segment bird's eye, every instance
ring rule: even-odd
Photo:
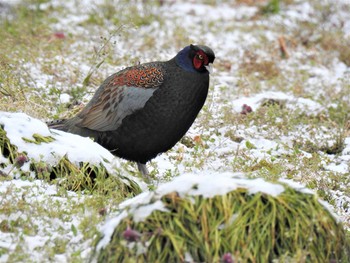
[[[198,54],[198,58],[201,60],[203,60],[203,56],[200,54]]]

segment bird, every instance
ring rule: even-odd
[[[71,118],[47,122],[49,128],[56,129],[86,137],[91,137],[96,142],[108,150],[114,155],[127,160],[135,162],[141,174],[147,177],[149,174],[146,163],[161,153],[168,151],[184,136],[195,120],[206,100],[209,88],[209,75],[212,71],[212,67],[215,57],[213,50],[208,46],[190,44],[178,52],[175,57],[167,61],[155,61],[128,67],[106,78],[86,105],[78,114]]]

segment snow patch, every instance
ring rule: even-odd
[[[106,149],[94,142],[89,138],[82,137],[77,135],[57,130],[50,130],[46,124],[39,120],[31,117],[23,113],[16,113],[0,112],[0,123],[5,131],[11,143],[17,147],[19,152],[26,152],[29,158],[38,161],[44,161],[51,165],[57,164],[55,163],[65,156],[67,156],[71,162],[77,165],[81,162],[87,162],[98,165],[102,164],[111,171],[113,166],[118,167],[119,164],[115,157]],[[53,137],[53,142],[43,142],[39,144],[29,142],[24,139],[34,140],[33,135],[38,134],[45,137]]]
[[[271,100],[282,103],[286,104],[286,107],[292,109],[298,109],[302,110],[305,114],[310,115],[316,115],[324,109],[320,104],[310,99],[298,98],[292,95],[281,92],[267,91],[267,92],[256,94],[250,97],[242,97],[232,101],[230,105],[233,105],[233,110],[238,113],[242,111],[242,106],[245,104],[251,107],[253,111],[258,109],[262,104]]]

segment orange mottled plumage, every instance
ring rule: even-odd
[[[123,85],[129,86],[145,88],[149,88],[152,87],[157,86],[163,82],[163,76],[162,72],[159,68],[153,67],[139,67],[135,68],[132,68],[125,72],[123,73],[125,74],[116,75],[112,82],[114,86],[125,86]]]

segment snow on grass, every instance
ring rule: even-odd
[[[114,232],[119,226],[123,220],[128,222],[127,227],[131,229],[137,225],[141,225],[145,224],[147,230],[151,229],[149,222],[153,223],[155,219],[150,219],[150,216],[153,212],[160,211],[171,214],[168,219],[171,221],[188,222],[187,216],[192,213],[188,212],[183,215],[178,210],[178,214],[174,213],[172,206],[168,206],[167,199],[171,199],[171,196],[175,196],[175,200],[186,200],[196,207],[194,215],[200,214],[202,205],[198,205],[198,200],[194,197],[201,196],[200,200],[204,200],[227,195],[239,189],[239,191],[246,190],[248,195],[254,195],[262,193],[266,201],[272,196],[274,200],[278,200],[280,195],[286,191],[287,186],[293,189],[297,192],[309,195],[314,195],[314,192],[293,181],[287,180],[281,180],[277,183],[268,182],[260,178],[254,179],[250,179],[244,178],[244,175],[239,173],[214,173],[212,174],[185,174],[177,177],[170,182],[159,185],[156,190],[148,193],[144,193],[120,204],[120,213],[110,219],[102,226],[101,231],[102,236],[96,248],[98,253],[108,245],[116,240],[111,241],[113,233],[115,237],[121,235]],[[331,207],[321,200],[318,201],[335,217]],[[232,223],[236,218],[241,216],[234,212],[229,221]],[[167,222],[163,225],[158,222],[155,225],[165,231]],[[223,225],[214,224],[208,228],[210,229],[218,227],[221,228],[226,227]],[[178,202],[175,206],[180,210],[182,202]],[[142,240],[142,244],[146,247],[147,241]],[[216,213],[225,213],[227,212],[218,210]],[[306,211],[298,210],[299,215]],[[143,231],[142,227],[135,234]],[[197,224],[201,225],[201,221],[199,218]],[[291,207],[286,216],[292,211]],[[193,231],[190,227],[186,231]],[[292,198],[290,202],[296,202]],[[208,218],[212,213],[208,212]],[[305,198],[302,203],[306,204]],[[219,198],[216,203],[220,203]],[[309,209],[314,209],[310,205]],[[296,194],[296,200],[299,194]],[[232,205],[229,202],[227,206]],[[226,217],[222,214],[222,218]],[[226,226],[230,223],[226,222]],[[122,246],[125,244],[117,244]],[[184,227],[189,227],[185,224]],[[126,221],[124,219],[129,217]]]
[[[262,93],[249,97],[241,97],[235,100],[232,100],[231,103],[234,111],[238,113],[242,111],[242,105],[246,104],[250,106],[254,110],[258,109],[262,104],[267,102],[270,100],[274,100],[286,104],[286,108],[297,109],[298,108],[307,114],[317,115],[323,108],[320,104],[310,99],[302,98],[298,98],[292,95],[281,92],[269,91]]]
[[[117,159],[107,150],[91,140],[91,139],[68,133],[57,130],[50,130],[46,124],[23,113],[14,113],[0,112],[0,124],[2,124],[11,143],[17,146],[19,152],[26,152],[29,158],[32,158],[36,161],[44,161],[51,165],[55,164],[66,155],[71,162],[77,165],[81,162],[86,162],[97,165],[101,163],[111,171],[112,171],[113,164],[116,167],[120,166]],[[50,142],[39,144],[24,140],[26,139],[33,140],[33,134],[38,134],[45,137],[49,136],[54,139]]]
[[[2,211],[0,215],[0,219],[2,231],[0,237],[0,249],[6,249],[9,253],[0,253],[0,262],[28,262],[27,260],[33,261],[51,258],[55,262],[67,262],[68,256],[78,251],[85,257],[89,255],[91,248],[91,240],[85,241],[83,232],[78,229],[79,223],[88,216],[84,212],[72,214],[71,211],[72,207],[81,204],[86,200],[84,196],[80,196],[73,192],[68,192],[68,197],[62,197],[55,186],[46,183],[38,180],[30,181],[15,180],[13,181],[3,181],[0,185],[0,199]],[[64,242],[65,250],[60,252],[57,247],[60,241]],[[40,210],[47,210],[47,216],[43,217]],[[63,216],[57,212],[61,210],[67,211]],[[8,210],[3,209],[8,206]]]
[[[214,172],[212,173],[202,175],[196,174],[184,174],[175,178],[170,182],[159,185],[156,191],[141,194],[120,204],[121,209],[128,207],[129,208],[128,213],[132,214],[135,222],[141,222],[147,218],[154,210],[167,211],[162,201],[158,200],[152,203],[149,203],[150,201],[168,194],[175,192],[181,197],[190,196],[202,196],[205,198],[211,198],[220,195],[224,195],[239,188],[247,189],[249,194],[262,193],[276,197],[284,191],[284,187],[282,185],[270,183],[260,178],[254,179],[250,179],[242,178],[243,174],[223,173]],[[97,246],[97,250],[98,250],[106,246],[109,242],[114,230],[118,225],[121,220],[127,216],[126,210],[123,210],[120,214],[113,218],[112,218],[101,228],[103,237]]]
[[[233,172],[246,172],[252,176],[263,176],[268,169],[281,169],[274,172],[279,180],[292,179],[322,191],[348,229],[350,224],[349,176],[350,172],[350,133],[344,133],[344,149],[336,154],[327,154],[316,149],[312,152],[308,149],[299,149],[295,145],[305,146],[307,142],[326,145],[334,143],[336,131],[322,125],[302,123],[292,127],[283,127],[295,112],[321,120],[329,117],[329,107],[341,112],[340,101],[350,104],[349,85],[350,68],[336,56],[336,52],[326,52],[318,45],[308,48],[300,44],[300,39],[308,35],[312,41],[319,32],[310,31],[303,23],[318,23],[328,30],[333,30],[338,25],[346,38],[350,36],[350,23],[349,2],[344,0],[333,3],[326,1],[294,1],[290,4],[282,4],[279,14],[260,16],[258,6],[238,5],[230,1],[209,5],[198,2],[179,1],[165,2],[164,6],[146,5],[144,10],[140,1],[132,5],[118,1],[64,1],[52,0],[32,6],[48,12],[51,19],[50,27],[53,32],[62,32],[66,37],[60,41],[70,47],[55,56],[36,57],[23,62],[23,70],[32,78],[34,92],[28,96],[40,96],[47,91],[49,99],[54,98],[53,90],[57,91],[57,102],[68,103],[74,98],[72,88],[83,88],[82,82],[94,66],[104,59],[104,63],[92,76],[94,80],[87,88],[89,92],[83,94],[84,98],[89,99],[102,80],[116,71],[135,63],[171,59],[183,46],[193,43],[206,44],[214,50],[216,55],[207,105],[187,135],[192,141],[198,135],[201,141],[190,145],[179,143],[170,151],[155,158],[149,165],[150,171],[161,180],[169,180],[178,175],[184,175],[176,179],[173,186],[186,189],[203,174],[207,181],[198,193],[215,194],[220,188],[213,178],[222,177]],[[11,140],[15,141],[20,151],[26,151],[30,157],[51,162],[67,154],[73,162],[87,161],[104,164],[109,169],[120,166],[121,161],[89,139],[48,129],[45,124],[24,114],[1,113],[0,120]],[[35,251],[26,255],[33,263],[49,257],[56,262],[73,262],[72,254],[81,251],[80,260],[87,261],[92,239],[83,239],[79,230],[74,234],[71,226],[80,224],[87,215],[81,214],[69,214],[69,218],[41,217],[39,212],[32,224],[36,231],[33,235],[23,230],[21,234],[0,232],[0,262],[6,262],[9,256],[13,257],[19,243],[25,251]],[[40,181],[28,182],[15,180],[0,183],[1,198],[12,198],[17,201],[11,205],[16,207],[23,194],[31,201],[42,202],[43,209],[50,210],[52,202],[60,204],[62,209],[69,209],[69,202],[84,203],[85,197],[70,192],[65,196],[58,192],[54,187]],[[255,54],[259,60],[272,61],[278,71],[276,78],[258,79],[262,75],[254,72],[242,73],[241,69],[246,50]],[[259,116],[253,119],[270,99],[283,104],[287,116],[280,116],[269,123],[259,123]],[[51,254],[42,247],[53,248],[55,238],[61,235],[68,241],[65,252],[55,251]],[[56,141],[39,145],[23,141],[22,137],[32,140],[35,133],[45,136],[52,136]],[[277,38],[285,35],[290,58],[280,59]],[[30,212],[11,211],[6,217],[16,220],[20,216],[30,218]],[[253,115],[243,117],[240,113],[245,103],[253,108]],[[110,44],[100,55],[96,52],[112,34]],[[136,200],[149,199],[149,193],[144,193],[134,199],[126,200],[124,205]],[[137,15],[144,19],[136,26],[133,18]],[[239,121],[233,123],[224,118],[228,115]],[[261,190],[260,181],[255,179],[256,186]],[[226,191],[236,185],[227,183]],[[0,164],[8,160],[0,155]],[[111,228],[117,224],[121,218],[111,223]],[[107,18],[108,10],[112,10],[113,15]],[[0,215],[0,222],[6,219],[4,215]],[[322,15],[327,16],[331,19],[322,20]],[[52,109],[52,115],[60,113]],[[122,24],[122,30],[117,31]],[[21,169],[31,169],[25,166]]]

